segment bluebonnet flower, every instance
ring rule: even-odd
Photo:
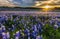
[[[8,28],[9,32],[11,29],[12,28]]]
[[[5,16],[5,20],[8,20],[8,16]]]
[[[26,28],[24,31],[25,34],[29,33],[29,30]]]
[[[0,17],[0,23],[3,23],[4,19],[5,21],[4,17]]]
[[[16,22],[16,19],[13,19],[14,22]]]
[[[7,39],[11,38],[10,37],[10,33],[8,32],[5,34],[7,35]]]
[[[30,31],[28,34],[28,39],[30,39]]]
[[[43,39],[42,35],[41,34],[40,39]]]
[[[30,33],[29,29],[26,28],[24,31],[26,37],[27,36],[28,39],[30,39]]]
[[[54,26],[54,29],[58,29],[58,25],[56,23]]]
[[[13,18],[11,14],[10,17],[11,21]]]
[[[14,31],[15,27],[16,26],[12,25],[12,31]]]
[[[42,35],[41,37],[40,35],[35,38],[37,39],[42,39]]]
[[[33,38],[34,39],[36,39],[37,34],[36,31],[33,31],[31,35]]]
[[[0,36],[2,36],[2,28],[0,26]]]
[[[42,32],[42,25],[40,24],[38,24],[37,28],[39,33],[41,34]]]
[[[32,30],[37,31],[37,29],[36,25],[33,25],[32,28]]]
[[[2,32],[5,32],[6,30],[4,25],[1,25],[2,29]]]
[[[60,28],[60,21],[58,21],[57,24]]]
[[[2,32],[2,38],[4,39],[8,39],[6,37],[6,33],[4,32]]]
[[[12,20],[16,23],[17,21],[18,19],[19,21],[18,17],[17,17]]]
[[[52,24],[52,26],[55,22],[55,20],[50,20],[50,24]]]
[[[15,35],[15,39],[19,39],[20,35],[20,32],[18,30]]]
[[[19,39],[19,37],[15,37],[15,39]]]
[[[42,25],[38,24],[38,29],[41,29],[42,27]]]
[[[37,31],[37,27],[38,26],[34,25],[34,31]]]
[[[24,24],[24,28],[28,27],[26,26],[28,25]]]

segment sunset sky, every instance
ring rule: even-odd
[[[60,0],[0,0],[0,6],[10,6],[15,7],[13,6],[17,6],[21,7],[19,6],[26,7],[33,6],[37,5],[38,6],[42,5],[47,2],[51,2],[49,3],[56,5],[60,5]],[[39,1],[39,2],[38,3],[38,1]],[[43,3],[43,1],[44,1],[44,2]],[[37,3],[37,4],[36,5],[36,3]]]

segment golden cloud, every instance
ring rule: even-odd
[[[0,6],[4,6],[13,7],[17,5],[13,5],[15,4],[9,2],[6,0],[0,0]]]

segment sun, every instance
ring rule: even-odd
[[[53,7],[49,5],[46,5],[41,7],[42,8],[48,9],[49,8],[53,8]]]
[[[52,7],[47,5],[45,6],[43,7],[45,8],[50,8]]]
[[[47,5],[40,7],[44,9],[41,11],[46,11],[46,12],[54,9],[54,7],[50,5]]]

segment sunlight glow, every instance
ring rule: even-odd
[[[42,8],[55,8],[53,6],[49,5],[45,5],[45,6],[40,7]]]
[[[43,7],[45,8],[51,8],[51,6],[47,5],[45,6]]]
[[[40,7],[44,9],[41,11],[45,11],[45,12],[55,9],[53,8],[56,8],[50,5],[47,5]]]

